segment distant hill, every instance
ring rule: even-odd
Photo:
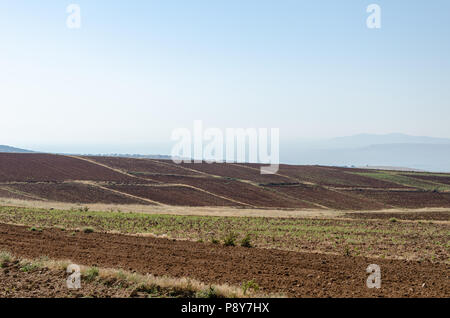
[[[86,154],[86,156],[91,156],[110,157],[118,157],[127,158],[146,159],[158,159],[171,160],[172,158],[171,156],[167,155],[151,155],[131,154]]]
[[[392,133],[390,134],[379,135],[373,134],[360,134],[351,136],[334,138],[323,142],[323,145],[334,148],[355,148],[366,147],[374,145],[397,144],[423,144],[446,145],[450,145],[450,139],[444,138],[439,138],[423,136],[413,136],[404,134],[396,133]]]
[[[34,151],[27,150],[13,147],[4,145],[0,145],[0,153],[34,153]]]
[[[450,172],[450,144],[416,143],[390,143],[388,144],[378,144],[366,145],[358,147],[310,147],[291,147],[289,155],[281,155],[281,161],[293,164],[343,166],[354,166],[359,167],[363,166],[388,167],[406,167],[410,169],[441,172]]]

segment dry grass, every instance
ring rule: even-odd
[[[207,216],[248,217],[289,217],[314,218],[321,217],[326,218],[342,216],[345,212],[331,210],[297,209],[267,209],[223,207],[191,207],[169,206],[126,205],[106,204],[80,204],[59,202],[39,201],[33,201],[5,198],[0,198],[0,205],[7,206],[34,208],[66,210],[76,210],[80,208],[87,207],[92,211],[105,211],[109,212],[113,211],[128,212],[151,214],[178,215]]]
[[[59,202],[39,201],[32,201],[7,198],[0,198],[0,206],[8,206],[34,208],[66,210],[76,210],[87,207],[92,211],[103,211],[110,212],[115,211],[162,215],[181,215],[204,216],[244,217],[302,218],[330,218],[343,217],[345,214],[354,212],[358,213],[362,211],[317,210],[309,209],[265,209],[245,208],[223,207],[190,207],[168,206],[125,205],[107,204],[79,204]],[[393,208],[395,209],[388,209],[372,211],[366,211],[364,212],[389,213],[434,212],[450,212],[450,208],[431,208],[409,209]]]

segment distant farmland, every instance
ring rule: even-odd
[[[169,160],[96,157],[73,157],[43,154],[5,154],[0,154],[0,198],[18,198],[41,201],[55,201],[79,203],[99,203],[189,206],[215,206],[263,208],[353,210],[376,210],[390,208],[407,208],[450,207],[450,175],[442,174],[410,173],[391,171],[380,171],[314,166],[303,166],[281,165],[277,175],[260,175],[258,165],[246,164],[184,164],[178,165]]]

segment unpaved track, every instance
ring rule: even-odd
[[[225,247],[216,245],[183,241],[175,241],[157,238],[128,236],[115,234],[92,233],[88,234],[80,232],[74,234],[56,229],[45,229],[41,232],[33,232],[24,227],[0,224],[0,249],[9,251],[20,257],[34,258],[45,255],[53,259],[68,259],[79,264],[118,268],[145,273],[178,277],[190,277],[208,283],[226,283],[236,285],[253,278],[265,292],[281,292],[290,296],[325,297],[450,297],[450,265],[364,258],[258,249],[248,249],[240,247]],[[380,290],[368,289],[365,284],[368,275],[365,271],[368,265],[373,263],[380,265],[382,272],[382,286]]]

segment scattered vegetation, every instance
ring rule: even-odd
[[[81,230],[85,233],[93,233],[94,231],[95,230],[91,227],[85,227]]]
[[[259,288],[253,281],[245,282],[241,287],[222,284],[208,285],[193,279],[185,278],[175,278],[164,276],[143,275],[122,270],[97,268],[98,267],[88,267],[81,265],[82,284],[99,284],[129,290],[129,296],[134,297],[140,294],[147,294],[147,297],[172,297],[205,298],[231,298],[254,297],[270,297],[274,296],[278,297],[283,295],[273,295],[263,294],[258,292]],[[62,271],[66,275],[66,268],[71,263],[70,261],[52,260],[45,256],[34,260],[16,258],[7,251],[0,251],[0,263],[5,263],[14,262],[22,264],[20,270],[24,272],[31,272],[35,270],[44,268],[52,270]]]
[[[0,251],[0,267],[4,267],[5,264],[8,263],[12,260],[12,255],[7,251]]]
[[[0,206],[0,222],[26,225],[35,228],[61,227],[66,229],[67,235],[76,235],[77,229],[89,227],[98,232],[115,232],[127,234],[148,233],[173,239],[187,239],[195,242],[201,240],[219,245],[218,237],[225,238],[222,243],[232,244],[248,242],[255,248],[274,248],[283,250],[302,251],[320,250],[326,253],[342,253],[347,246],[351,251],[357,248],[361,256],[379,257],[380,246],[386,258],[429,259],[435,254],[437,261],[450,262],[450,247],[446,245],[436,245],[435,241],[448,241],[449,225],[444,223],[424,222],[391,222],[387,220],[359,219],[321,219],[242,217],[155,215],[140,213],[100,212],[89,211],[89,212],[37,209]],[[245,238],[251,232],[251,243]]]
[[[209,287],[196,293],[196,297],[199,298],[219,298],[219,294],[218,296],[216,289],[212,286],[209,286]]]
[[[254,280],[250,280],[242,283],[242,290],[244,295],[246,295],[250,290],[257,291],[259,290],[259,286]]]
[[[211,241],[212,244],[219,244],[220,243],[218,239],[214,238],[212,238]]]
[[[83,277],[86,281],[91,282],[95,280],[98,277],[99,273],[99,269],[96,267],[91,267],[84,273]]]
[[[233,232],[231,232],[227,234],[224,239],[224,245],[227,246],[234,246],[236,245],[235,240],[236,242],[237,235]]]
[[[243,247],[250,248],[252,247],[250,234],[247,234],[241,241],[241,246]]]
[[[36,263],[27,262],[23,264],[20,269],[23,272],[31,272],[39,268],[38,264]]]

